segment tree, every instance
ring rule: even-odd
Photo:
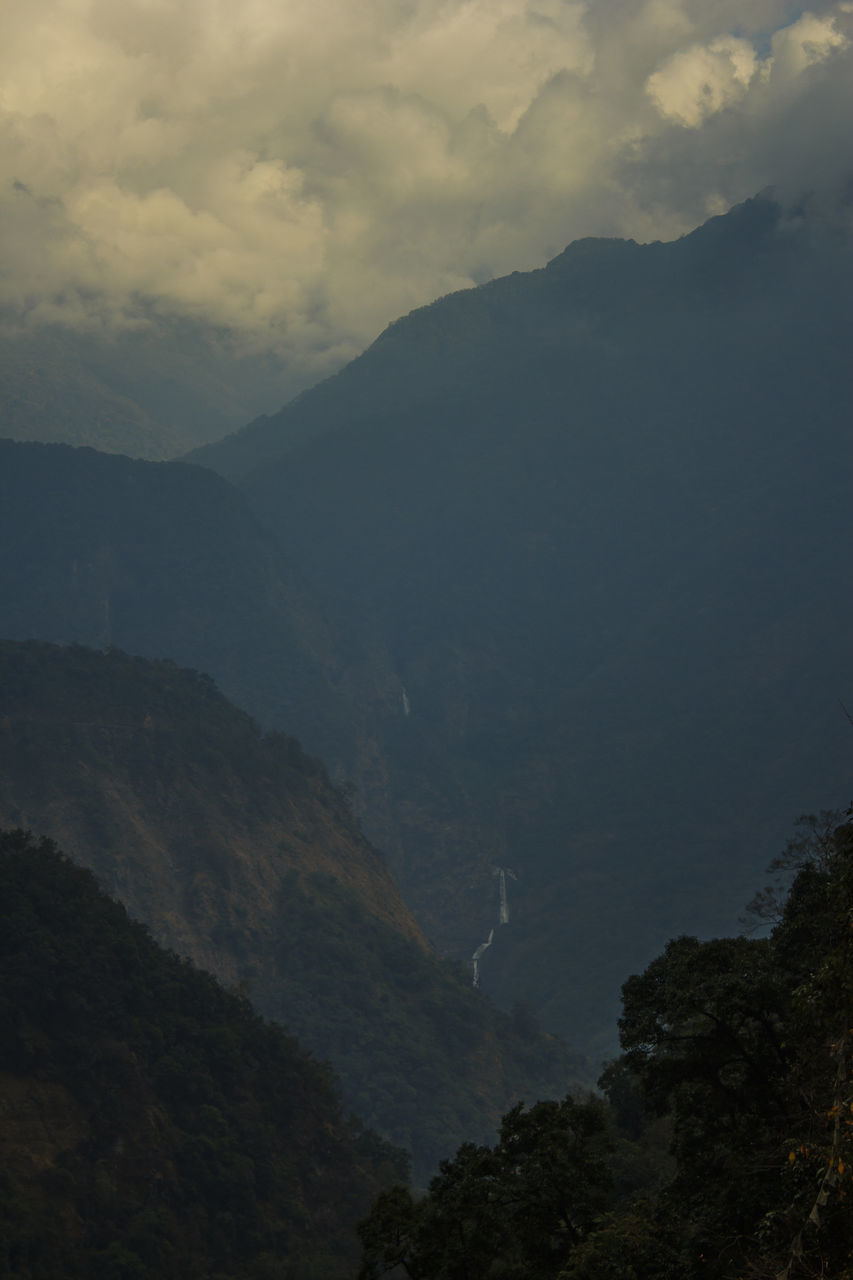
[[[676,939],[645,972],[624,984],[624,1013],[620,1026],[626,1066],[636,1073],[648,1101],[672,1116],[676,1172],[657,1203],[679,1226],[682,1276],[726,1277],[748,1273],[756,1277],[850,1276],[853,1230],[845,1204],[853,1161],[853,1099],[848,1066],[853,1035],[853,825],[832,825],[826,815],[806,822],[772,870],[795,875],[786,898],[775,897],[776,926],[769,939]]]
[[[605,1107],[595,1099],[580,1103],[569,1097],[561,1101],[539,1102],[528,1110],[520,1103],[504,1117],[496,1147],[462,1145],[453,1161],[444,1161],[425,1198],[416,1203],[402,1187],[379,1198],[370,1217],[359,1227],[365,1251],[360,1280],[375,1280],[399,1265],[412,1280],[484,1280],[489,1276],[505,1280],[544,1280],[555,1275],[609,1203],[608,1141]]]

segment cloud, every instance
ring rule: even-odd
[[[770,55],[761,61],[751,40],[731,35],[717,37],[707,45],[695,44],[670,56],[646,81],[646,91],[663,116],[687,127],[695,128],[709,116],[743,101],[753,84],[770,86],[771,95],[781,84],[794,85],[808,68],[823,62],[833,53],[848,46],[848,38],[839,30],[833,15],[819,17],[807,11],[790,25],[775,32],[770,42]],[[838,12],[849,12],[845,5]]]
[[[281,355],[310,380],[359,351],[392,318],[441,294],[507,271],[536,266],[580,234],[671,238],[770,182],[829,181],[848,163],[853,15],[850,2],[819,4],[792,17],[786,0],[446,0],[246,0],[240,7],[200,0],[32,0],[6,16],[0,63],[0,279],[3,301],[38,322],[117,326],[141,323],[153,313],[201,318]]]
[[[801,75],[806,69],[822,62],[835,51],[846,47],[850,41],[839,28],[833,15],[818,16],[807,11],[794,23],[774,33],[771,43],[770,71],[772,76],[792,81]],[[849,5],[843,3],[839,8],[839,15],[851,13]]]
[[[647,81],[646,90],[663,116],[689,127],[696,127],[708,116],[741,100],[746,94],[758,68],[758,59],[751,42],[742,38],[728,36],[715,39],[708,46],[696,45],[672,55]]]

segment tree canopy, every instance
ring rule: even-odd
[[[777,1280],[853,1277],[853,1222],[847,1201],[853,1182],[853,1085],[849,1076],[853,1033],[853,821],[807,818],[774,869],[782,881],[756,898],[755,919],[773,915],[776,925],[765,937],[675,938],[646,970],[625,982],[620,1027],[623,1055],[609,1066],[600,1081],[608,1100],[550,1102],[509,1113],[495,1148],[463,1147],[418,1202],[401,1189],[385,1194],[361,1228],[364,1245],[363,1280],[374,1280],[399,1265],[414,1280]],[[660,1134],[668,1136],[669,1157],[661,1152]]]

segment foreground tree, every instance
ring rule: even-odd
[[[467,1146],[445,1165],[421,1201],[400,1187],[380,1200],[361,1231],[365,1251],[360,1280],[374,1280],[391,1272],[418,1280],[818,1280],[853,1280],[853,1084],[853,822],[808,820],[775,867],[786,883],[759,896],[757,916],[776,923],[766,938],[675,939],[645,971],[626,982],[620,1031],[624,1052],[600,1081],[611,1102],[549,1102],[508,1113],[495,1148]],[[661,1137],[669,1136],[670,1160],[661,1157]]]
[[[786,897],[773,894],[778,922],[767,939],[675,940],[644,974],[626,982],[621,1033],[627,1066],[638,1075],[648,1104],[671,1115],[676,1172],[658,1203],[679,1226],[682,1276],[786,1278],[820,1276],[849,1277],[853,1234],[846,1202],[853,1158],[853,1103],[848,1064],[853,1023],[853,826],[843,823],[828,827],[825,814],[801,832],[775,869],[795,876]]]
[[[597,1100],[578,1102],[569,1097],[562,1101],[540,1102],[528,1110],[520,1103],[503,1120],[496,1147],[464,1145],[452,1161],[444,1161],[426,1196],[418,1202],[402,1187],[382,1195],[360,1230],[365,1251],[360,1280],[375,1280],[398,1267],[413,1280],[484,1280],[489,1276],[507,1280],[545,1280],[556,1275],[609,1202],[611,1179],[607,1161],[609,1145],[605,1107]]]

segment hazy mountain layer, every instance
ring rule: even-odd
[[[750,885],[799,809],[845,799],[851,739],[838,699],[850,698],[851,613],[847,556],[853,530],[849,499],[853,254],[844,225],[761,197],[670,245],[581,240],[542,270],[451,296],[398,322],[358,361],[266,422],[206,451],[204,460],[236,474],[263,460],[242,482],[254,505],[324,601],[342,636],[372,629],[407,697],[404,709],[380,733],[387,777],[355,774],[369,827],[389,854],[405,895],[432,937],[459,955],[483,938],[498,909],[494,863],[510,867],[511,923],[483,959],[483,981],[504,1000],[525,996],[562,1030],[607,1026],[622,975],[645,961],[670,933],[730,928]]]
[[[330,785],[322,767],[281,734],[263,736],[254,723],[220,696],[206,676],[118,653],[0,641],[0,823],[28,826],[57,840],[152,930],[158,940],[248,994],[257,1008],[297,1032],[303,1044],[334,1065],[348,1105],[364,1120],[413,1152],[418,1176],[425,1177],[467,1137],[489,1138],[502,1112],[519,1097],[536,1098],[567,1090],[582,1064],[557,1042],[538,1035],[528,1014],[507,1018],[471,989],[469,979],[439,965],[402,902],[387,866],[361,835],[345,803]]]
[[[297,731],[312,752],[327,752],[358,720],[365,679],[355,691],[334,634],[271,535],[259,523],[241,494],[208,471],[175,463],[149,463],[66,446],[0,442],[0,637],[120,648],[153,657],[164,657],[212,673],[228,695],[270,724]],[[398,684],[383,689],[378,675],[376,698],[398,700]]]
[[[282,365],[273,356],[242,353],[217,332],[190,323],[169,321],[153,316],[141,316],[139,327],[112,334],[73,331],[56,326],[24,329],[14,315],[0,312],[0,435],[20,440],[86,445],[110,452],[152,459],[170,458],[232,429],[288,396],[295,389]]]

